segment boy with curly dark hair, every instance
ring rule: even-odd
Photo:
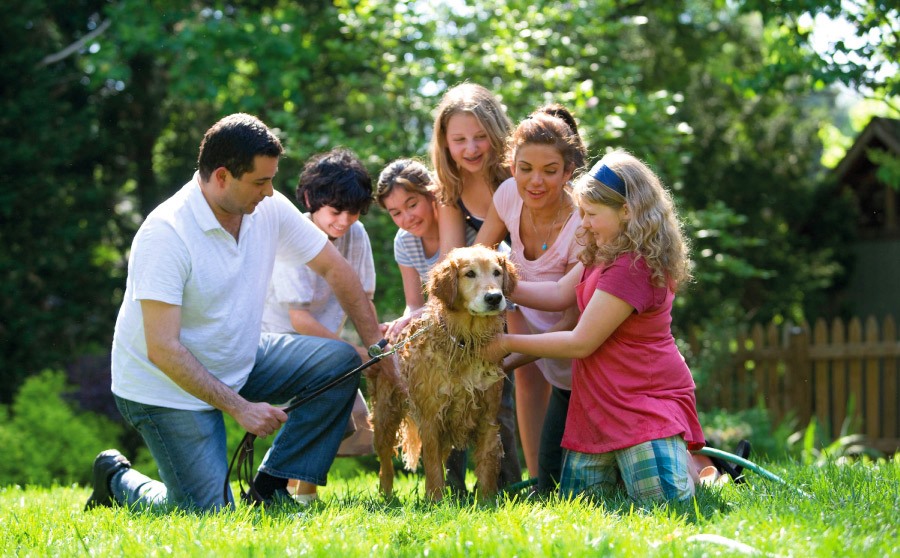
[[[348,148],[338,147],[326,152],[315,155],[304,165],[296,191],[297,202],[308,209],[306,215],[329,239],[357,275],[371,304],[375,288],[375,272],[370,240],[359,217],[367,212],[373,198],[371,177],[359,157]],[[276,260],[263,315],[263,331],[306,335],[339,340],[347,316],[327,282],[306,266],[289,265]],[[373,452],[371,428],[368,421],[368,410],[362,394],[357,390],[356,403],[344,439],[338,451],[339,456],[368,454]],[[289,489],[301,501],[313,499],[316,494],[304,492],[304,482],[290,481]],[[364,347],[354,346],[364,362],[369,358]]]

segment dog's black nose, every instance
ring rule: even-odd
[[[486,303],[493,307],[498,306],[503,298],[502,293],[496,292],[491,292],[493,293],[488,293],[484,295],[484,299]]]

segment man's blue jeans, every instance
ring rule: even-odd
[[[190,411],[147,405],[116,397],[116,403],[123,416],[142,436],[156,462],[162,482],[155,481],[133,469],[127,469],[110,479],[111,494],[121,504],[169,508],[216,510],[234,503],[231,491],[224,492],[229,457],[222,411],[216,410]],[[261,464],[260,470],[279,478],[295,478],[318,485],[326,485],[327,475],[345,431],[359,382],[359,374],[333,387],[290,413]],[[360,365],[360,357],[349,344],[328,339],[301,335],[263,333],[261,338],[254,366],[245,385],[238,393],[247,400],[283,404],[299,394],[308,393]]]

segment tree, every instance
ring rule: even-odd
[[[826,1],[780,0],[776,2],[762,2],[754,0],[741,3],[744,10],[758,11],[771,30],[770,49],[767,68],[756,77],[754,88],[778,87],[786,80],[803,78],[808,87],[819,90],[841,85],[864,96],[870,107],[881,105],[870,111],[877,115],[900,116],[900,10],[896,3],[876,0],[830,0]],[[885,151],[876,151],[870,155],[880,167],[887,183],[900,191],[900,158]],[[853,30],[852,35],[837,37],[814,49],[812,44],[815,28],[822,20],[844,22],[844,29]],[[853,139],[837,132],[836,127],[825,124],[822,135],[837,136],[838,148],[824,159],[825,165],[835,165]],[[858,133],[868,124],[867,120],[849,132]]]
[[[287,146],[276,187],[291,196],[304,159],[339,144],[357,151],[375,176],[392,158],[426,155],[433,109],[444,90],[464,80],[485,84],[499,94],[515,122],[545,102],[562,102],[575,113],[593,160],[612,147],[625,147],[649,163],[672,188],[695,241],[698,285],[681,296],[677,330],[712,331],[748,316],[804,315],[812,304],[808,292],[841,279],[832,254],[843,243],[838,214],[821,204],[823,185],[816,128],[829,102],[804,75],[803,57],[782,41],[781,23],[799,15],[807,2],[791,2],[784,20],[760,2],[572,0],[566,3],[516,0],[437,4],[388,0],[337,0],[331,3],[301,3],[278,0],[216,2],[157,0],[81,1],[73,5],[44,1],[4,7],[2,62],[17,78],[2,86],[8,109],[2,121],[2,177],[19,186],[2,192],[4,254],[0,259],[9,286],[2,300],[0,380],[13,387],[25,376],[91,348],[109,347],[115,313],[122,294],[129,243],[144,214],[189,179],[203,131],[222,115],[238,111],[255,113],[280,132]],[[364,218],[373,240],[379,277],[376,303],[383,318],[399,313],[404,301],[396,266],[390,256],[395,228],[389,217],[375,209]],[[816,226],[833,235],[829,246],[809,239]],[[771,60],[798,60],[775,69]],[[13,141],[28,129],[29,141]]]
[[[900,55],[900,9],[895,3],[878,0],[781,0],[773,1],[745,0],[739,4],[742,12],[758,12],[770,30],[767,70],[758,76],[760,87],[769,84],[776,86],[786,80],[804,76],[813,87],[821,89],[839,82],[853,90],[892,105],[895,112],[900,110],[894,103],[900,94],[900,73],[897,66]],[[811,44],[816,16],[823,16],[831,20],[845,20],[854,32],[852,37],[839,37],[817,51]]]
[[[4,387],[2,400],[7,401],[24,377],[46,366],[58,366],[108,335],[115,295],[121,279],[117,232],[111,210],[120,185],[97,179],[108,160],[109,133],[99,123],[99,111],[73,57],[43,64],[42,59],[67,47],[70,37],[88,33],[98,22],[91,18],[103,1],[73,4],[60,2],[30,2],[22,5],[4,4],[2,11],[2,45],[0,59],[8,77],[0,87],[5,106],[0,121],[0,178],[5,186],[0,194],[0,268],[3,278],[3,294],[0,300],[0,375]]]

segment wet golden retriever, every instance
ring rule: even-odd
[[[404,397],[387,381],[376,382],[374,412],[374,445],[380,461],[380,487],[386,498],[392,495],[394,475],[393,459],[397,446],[401,447],[406,468],[415,470],[421,454],[426,480],[426,495],[433,500],[440,500],[444,493],[444,464],[452,448],[474,447],[475,471],[481,498],[496,495],[500,461],[503,455],[497,418],[501,398],[503,371],[499,363],[486,361],[478,357],[480,349],[505,327],[506,296],[514,289],[517,277],[514,267],[505,256],[482,246],[456,248],[440,263],[433,268],[426,289],[428,296],[424,313],[405,328],[399,340],[413,338],[398,350],[401,377],[407,382],[409,397]]]

